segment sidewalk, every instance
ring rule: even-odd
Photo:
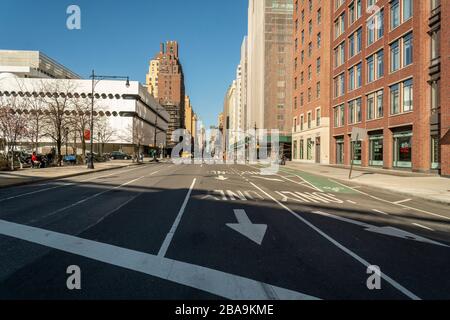
[[[379,169],[374,170],[362,168],[358,168],[353,172],[351,181],[349,178],[349,169],[323,165],[313,164],[305,164],[289,162],[286,166],[288,168],[299,170],[313,174],[327,177],[331,179],[338,180],[342,182],[349,182],[384,190],[403,195],[406,197],[415,197],[450,205],[450,179],[441,177],[417,173]]]
[[[55,167],[43,169],[27,169],[11,172],[0,172],[0,188],[4,188],[13,186],[24,185],[39,182],[43,182],[51,180],[67,178],[99,172],[128,167],[136,164],[131,161],[120,160],[118,161],[112,161],[104,163],[95,163],[95,170],[88,170],[85,165],[79,166],[75,166]]]

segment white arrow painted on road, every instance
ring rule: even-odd
[[[229,179],[227,178],[226,178],[222,175],[221,175],[217,177],[216,176],[216,180],[224,181]]]
[[[248,217],[245,210],[239,210],[235,209],[234,212],[236,217],[238,221],[238,224],[226,224],[227,226],[248,238],[259,245],[261,245],[267,230],[267,225],[263,224],[253,224]]]
[[[253,176],[253,178],[257,178],[262,179],[269,181],[283,182],[283,180],[278,179],[274,178],[270,178],[259,176]]]
[[[390,236],[408,240],[431,244],[439,246],[448,247],[448,246],[438,242],[433,241],[428,239],[414,234],[394,227],[379,227],[346,218],[337,216],[322,212],[318,211],[312,213],[328,217],[345,222],[364,227],[366,231]]]

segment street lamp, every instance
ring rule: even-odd
[[[126,87],[129,88],[130,86],[129,76],[102,76],[96,75],[94,69],[91,76],[92,82],[91,108],[90,131],[90,154],[89,158],[88,169],[94,169],[93,145],[94,118],[94,106],[95,92],[95,88],[98,83],[103,80],[126,80]]]

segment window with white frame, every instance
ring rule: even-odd
[[[357,99],[353,100],[348,103],[348,122],[349,124],[353,124],[362,122],[362,102],[361,97]]]
[[[380,10],[373,14],[373,16],[368,20],[367,25],[367,46],[369,46],[375,42],[383,37],[384,33],[384,10],[382,7]]]
[[[334,66],[337,67],[338,67],[344,64],[345,62],[345,41],[344,41],[338,45],[334,50]]]
[[[366,59],[367,67],[367,83],[370,83],[383,77],[384,75],[384,51],[380,50]]]
[[[358,64],[350,68],[348,72],[348,90],[351,91],[360,88],[362,85],[362,63],[358,63]]]
[[[391,72],[397,71],[401,68],[407,67],[413,63],[413,33],[411,32],[393,42],[390,46]]]
[[[345,75],[346,74],[342,73],[341,74],[334,78],[334,97],[336,98],[341,96],[345,94]]]
[[[413,110],[413,79],[409,79],[399,83],[390,86],[390,111],[391,115],[394,115],[406,112],[409,112]]]
[[[378,91],[370,94],[366,96],[367,116],[367,120],[370,120],[382,118],[384,115],[384,110],[383,106],[384,98],[384,93],[383,89]]]

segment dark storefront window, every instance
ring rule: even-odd
[[[431,157],[432,167],[433,170],[437,170],[440,169],[440,141],[439,136],[436,135],[431,137],[432,141],[431,140],[432,153]]]
[[[344,139],[337,139],[336,142],[336,163],[339,164],[344,164]]]
[[[412,132],[405,132],[394,134],[394,167],[401,168],[412,168]]]
[[[356,142],[352,142],[351,147],[351,152],[353,156],[353,163],[356,165],[361,165],[362,163],[362,145],[360,141]]]
[[[383,159],[383,142],[384,144],[383,136],[373,136],[371,137],[370,138],[370,166],[383,166],[384,162]]]

